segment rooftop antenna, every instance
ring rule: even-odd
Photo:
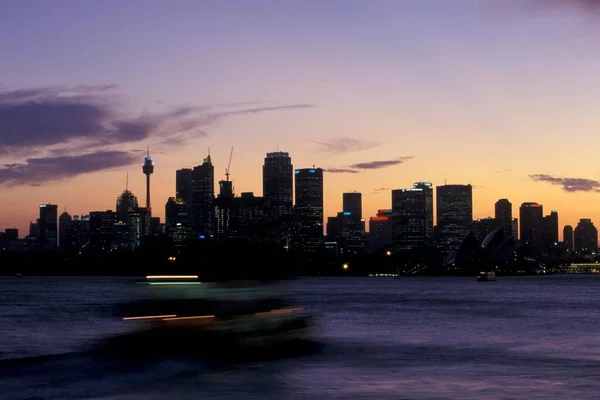
[[[149,146],[147,146],[147,157],[150,157],[149,148]]]
[[[447,181],[445,177],[444,181],[444,185],[447,185]]]
[[[126,191],[128,191],[128,170],[126,173]]]
[[[279,142],[277,139],[276,146],[276,151],[279,152]]]

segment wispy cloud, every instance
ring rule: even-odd
[[[37,148],[47,146],[59,146],[66,150],[105,146],[118,145],[147,141],[152,138],[159,138],[163,144],[180,144],[187,139],[206,136],[204,128],[228,117],[278,111],[312,108],[312,104],[295,104],[254,107],[240,107],[251,103],[242,103],[220,104],[213,106],[197,106],[180,107],[157,113],[143,114],[132,117],[123,113],[126,105],[113,91],[117,85],[99,85],[93,86],[80,85],[73,87],[48,87],[11,90],[0,90],[0,147],[3,153],[24,154],[30,153]],[[214,108],[235,108],[229,110],[214,112]]]
[[[208,136],[206,130],[216,123],[230,117],[262,113],[313,108],[314,105],[302,103],[266,106],[258,102],[228,103],[212,105],[176,107],[160,112],[137,114],[130,112],[123,97],[116,93],[117,85],[79,85],[71,87],[57,86],[8,90],[0,88],[0,155],[24,160],[1,170],[0,183],[37,180],[41,183],[54,179],[63,179],[75,174],[63,172],[64,163],[83,162],[90,160],[91,164],[79,165],[79,173],[86,173],[105,168],[103,163],[115,162],[116,167],[129,158],[120,155],[128,147],[138,148],[150,144],[158,152],[182,145],[191,140]],[[52,164],[47,169],[37,168],[40,162]],[[33,179],[34,175],[44,177]]]
[[[354,169],[346,168],[328,168],[324,170],[324,171],[328,173],[349,173],[354,174],[359,173],[359,171]]]
[[[600,192],[600,181],[583,178],[566,178],[543,174],[534,174],[529,176],[529,178],[535,181],[548,183],[554,185],[561,186],[562,189],[567,192]]]
[[[379,160],[375,161],[363,162],[349,165],[350,168],[362,170],[367,169],[369,170],[374,169],[379,169],[397,165],[401,164],[414,158],[412,155],[408,157],[401,157],[396,159],[388,160]]]
[[[380,169],[389,167],[401,164],[414,158],[413,156],[408,156],[404,157],[400,157],[395,159],[387,160],[380,160],[364,162],[355,163],[344,167],[336,167],[328,168],[324,171],[332,173],[358,173],[362,170],[369,170]]]
[[[509,169],[505,169],[497,170],[493,171],[496,173],[505,173],[512,172],[515,170],[510,168]]]
[[[375,147],[379,145],[379,143],[365,141],[357,139],[349,138],[337,138],[326,141],[316,141],[314,142],[320,146],[322,151],[336,153],[345,153],[358,151],[370,149]]]
[[[137,155],[131,152],[119,151],[106,151],[73,156],[48,157],[40,158],[29,158],[22,163],[6,164],[0,166],[0,185],[10,186],[21,185],[39,185],[58,180],[69,178],[88,173],[129,165],[139,160]]]

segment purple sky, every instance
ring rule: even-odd
[[[365,193],[365,216],[373,215],[377,208],[389,207],[389,192],[378,189],[408,187],[416,180],[475,184],[475,216],[486,217],[499,197],[508,197],[515,205],[534,200],[561,211],[561,222],[574,224],[579,217],[600,218],[595,184],[600,177],[600,169],[594,161],[600,141],[597,106],[600,102],[600,13],[599,1],[535,0],[317,0],[291,1],[241,0],[183,1],[124,0],[116,1],[7,0],[0,2],[0,161],[0,183],[13,183],[0,191],[0,203],[10,205],[0,213],[0,225],[24,225],[36,215],[38,203],[50,201],[77,214],[114,207],[114,200],[123,188],[125,172],[129,170],[134,191],[142,196],[141,155],[135,152],[150,144],[157,162],[153,203],[160,216],[167,197],[173,195],[174,169],[200,163],[210,145],[219,180],[232,146],[236,147],[232,169],[237,191],[261,192],[260,169],[264,153],[277,147],[291,153],[295,167],[316,165],[340,171],[362,163],[381,162],[388,167],[349,174],[333,173],[326,175],[326,214],[339,212],[342,191],[357,190]],[[20,89],[35,90],[34,97],[13,94]],[[574,191],[565,182],[588,182]],[[19,182],[38,184],[43,176],[42,186],[14,185]]]

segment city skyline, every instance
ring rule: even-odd
[[[592,105],[600,100],[600,81],[592,61],[597,58],[591,38],[596,10],[559,5],[533,9],[507,6],[498,11],[491,3],[466,0],[454,3],[435,2],[442,18],[431,13],[431,2],[345,2],[343,7],[308,1],[299,6],[258,2],[253,8],[236,1],[202,4],[184,1],[160,22],[161,30],[148,29],[164,11],[163,2],[106,2],[84,6],[71,1],[26,7],[27,1],[2,6],[8,22],[0,27],[3,52],[12,56],[0,66],[0,75],[8,78],[0,88],[0,198],[0,227],[18,227],[22,236],[37,217],[39,204],[53,203],[75,215],[112,208],[129,172],[129,189],[144,203],[145,179],[140,168],[147,145],[157,166],[152,177],[153,213],[164,221],[164,203],[175,194],[175,170],[200,164],[210,146],[216,181],[224,179],[231,146],[236,146],[230,171],[236,192],[262,193],[261,170],[264,154],[277,149],[290,152],[294,168],[320,167],[324,169],[325,219],[342,210],[342,193],[355,190],[363,193],[363,215],[366,220],[381,208],[391,208],[391,189],[410,188],[416,181],[473,185],[473,218],[493,217],[495,201],[504,197],[513,203],[513,216],[523,202],[540,202],[547,210],[558,209],[560,226],[576,226],[580,218],[600,219],[598,196],[600,169],[593,166],[599,126]],[[47,124],[22,123],[21,116],[41,118]],[[66,114],[74,119],[71,124],[56,124]]]

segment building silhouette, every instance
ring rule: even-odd
[[[294,248],[301,251],[310,252],[314,252],[318,250],[323,240],[323,199],[324,195],[323,186],[323,168],[313,168],[295,169],[295,208],[294,208],[297,224],[294,234]]]
[[[176,195],[176,199],[180,199],[186,206],[186,212],[189,219],[192,214],[192,194],[191,190],[192,174],[192,169],[188,168],[183,168],[185,169],[176,170],[176,186],[175,191]]]
[[[39,240],[40,248],[44,250],[48,250],[52,251],[57,249],[58,245],[58,220],[57,205],[51,204],[41,204],[39,208]]]
[[[343,207],[342,212],[347,213],[356,219],[361,220],[362,218],[362,193],[356,192],[344,192],[343,195]]]
[[[58,245],[61,250],[66,250],[72,246],[71,231],[72,216],[65,210],[59,217],[59,238]]]
[[[519,209],[520,229],[520,240],[528,245],[533,255],[538,255],[542,249],[542,241],[543,219],[544,219],[543,212],[543,207],[541,204],[534,202],[523,202]]]
[[[413,184],[413,188],[392,190],[391,194],[392,200],[392,239],[394,250],[404,252],[413,250],[417,248],[433,244],[433,193],[432,184],[427,182],[418,182]]]
[[[574,231],[574,247],[575,251],[581,254],[592,254],[598,251],[598,232],[591,219],[580,219],[578,224]]]
[[[371,252],[375,252],[383,250],[387,250],[391,249],[393,242],[393,234],[392,209],[379,209],[375,217],[370,217],[369,222],[369,248]]]
[[[191,186],[191,213],[190,218],[192,222],[192,233],[197,237],[209,237],[215,231],[213,226],[215,210],[214,209],[214,167],[212,163],[210,154],[208,154],[201,165],[194,167],[192,171],[190,184]]]
[[[572,252],[574,251],[574,231],[572,226],[570,225],[565,225],[563,229],[563,242],[567,250],[567,251]]]
[[[263,171],[263,187],[264,209],[264,217],[271,220],[276,220],[281,217],[291,215],[293,210],[293,180],[294,174],[292,162],[288,152],[272,152],[267,154],[264,160]]]
[[[507,199],[499,199],[495,204],[495,219],[497,223],[503,230],[506,237],[513,235],[512,224],[512,203]]]
[[[472,185],[444,185],[436,187],[437,211],[437,225],[438,245],[443,258],[447,258],[452,252],[456,252],[466,235],[471,231],[472,219]]]
[[[558,214],[554,209],[551,213],[543,218],[542,233],[542,250],[547,254],[553,253],[553,249],[556,249],[558,245],[559,233],[559,227]]]

